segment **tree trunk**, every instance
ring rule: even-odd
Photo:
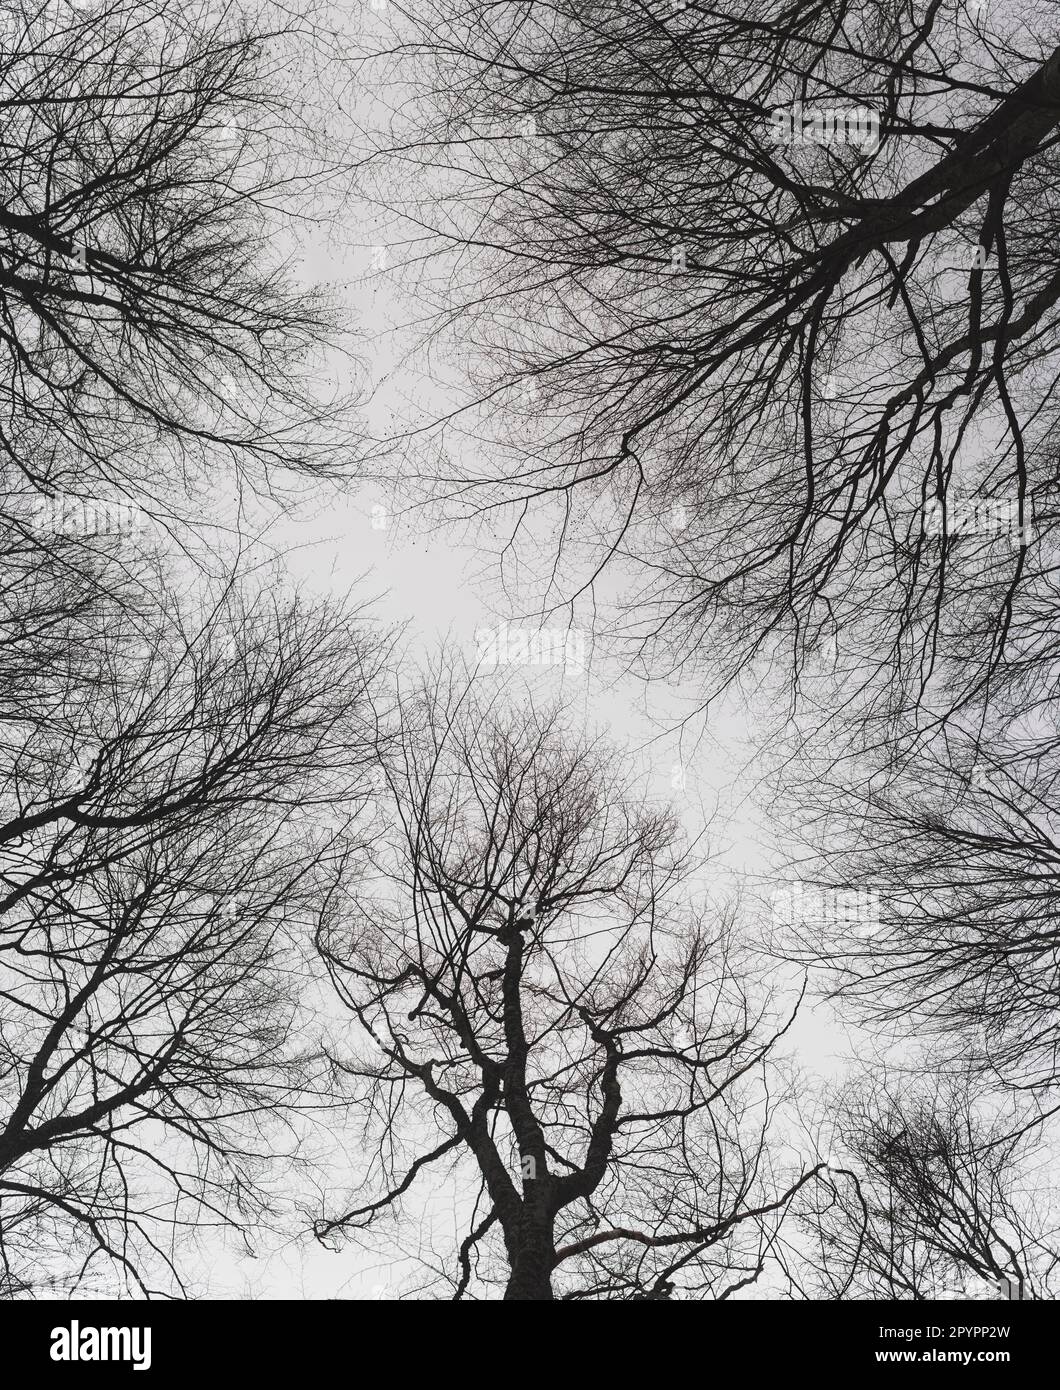
[[[512,1262],[512,1270],[504,1295],[504,1301],[555,1301],[551,1283],[551,1270],[556,1256],[550,1225],[536,1222],[524,1224]]]

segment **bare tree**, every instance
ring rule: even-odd
[[[1037,660],[1046,641],[1038,617],[1055,609],[1049,542],[1055,516],[1056,411],[1049,394],[1057,356],[1056,145],[1060,107],[1060,61],[1045,6],[976,5],[967,0],[790,0],[602,6],[555,2],[457,5],[437,0],[392,12],[396,37],[384,60],[402,62],[395,128],[375,132],[374,162],[388,171],[380,193],[407,216],[407,256],[420,298],[438,295],[432,327],[443,340],[455,323],[473,358],[472,398],[444,426],[479,431],[490,410],[525,416],[531,437],[513,437],[510,468],[497,450],[448,449],[433,470],[437,491],[465,515],[508,508],[531,556],[552,502],[560,545],[590,536],[599,545],[588,571],[572,544],[568,568],[544,568],[549,602],[575,601],[614,554],[641,563],[644,584],[624,587],[615,629],[641,649],[652,676],[692,665],[713,690],[759,655],[782,655],[790,672],[840,632],[847,673],[871,688],[896,686],[914,703],[945,672],[936,716],[981,696],[984,682],[1009,661]],[[411,107],[405,83],[418,84],[422,101]]]
[[[800,801],[812,875],[855,891],[873,910],[859,914],[822,911],[820,902],[776,925],[773,941],[778,951],[820,969],[816,981],[858,1020],[886,1037],[912,1023],[915,1035],[952,1074],[973,1073],[983,1087],[1025,1097],[1039,1119],[1056,1112],[1059,1075],[1056,1026],[1058,844],[1055,810],[1058,771],[1054,745],[1038,712],[1022,728],[995,719],[993,727],[950,724],[944,735],[926,743],[896,771],[875,768],[879,751],[830,766],[823,755],[808,762],[786,804]]]
[[[1012,1138],[1012,1120],[990,1114],[989,1098],[981,1096],[978,1105],[967,1090],[946,1082],[902,1084],[884,1075],[851,1084],[830,1102],[831,1125],[847,1171],[813,1190],[818,1202],[810,1222],[814,1235],[814,1254],[802,1267],[810,1266],[810,1296],[883,1299],[991,1298],[1050,1298],[1060,1257],[1055,1193],[1043,1179],[1049,1174],[1040,1146],[1029,1146],[1026,1137]]]
[[[226,1221],[250,1227],[270,1210],[269,1156],[297,1149],[296,1111],[323,1102],[321,1052],[301,1006],[306,957],[320,900],[371,837],[362,815],[376,733],[369,693],[386,649],[356,616],[253,590],[233,580],[213,598],[173,592],[162,565],[134,564],[99,540],[90,564],[82,540],[41,551],[8,530],[0,618],[4,656],[0,701],[0,1282],[9,1294],[54,1281],[68,1291],[117,1280],[117,1287],[165,1292],[181,1286],[181,1236]]]
[[[378,860],[380,883],[374,906],[338,904],[322,924],[319,945],[341,999],[369,1037],[365,1054],[334,1059],[376,1135],[377,1149],[363,1180],[369,1191],[315,1227],[321,1241],[376,1228],[399,1210],[413,1185],[441,1169],[454,1171],[462,1236],[437,1275],[457,1299],[502,1284],[506,1300],[665,1298],[680,1287],[694,1297],[725,1297],[760,1276],[790,1200],[813,1173],[790,1172],[766,1149],[766,1133],[786,1087],[770,1053],[787,1024],[772,1024],[743,973],[730,922],[681,913],[678,889],[684,867],[673,818],[640,799],[618,753],[574,736],[560,709],[513,708],[450,674],[401,704],[400,754],[387,764],[393,832]]]
[[[328,350],[337,351],[336,326],[321,294],[300,287],[291,262],[295,220],[320,218],[338,171],[325,132],[338,130],[343,87],[335,66],[339,57],[313,4],[298,19],[282,6],[104,0],[92,7],[19,0],[4,7],[0,48],[0,96],[5,114],[0,146],[0,340],[0,449],[7,485],[34,494],[112,495],[167,515],[185,510],[184,486],[232,466],[260,487],[280,468],[315,473],[336,469],[350,441],[349,418],[312,388]],[[325,121],[319,102],[335,103]]]
[[[0,913],[0,1274],[5,1292],[119,1276],[143,1288],[180,1288],[178,1235],[217,1221],[255,1221],[270,1205],[263,1165],[279,1136],[271,1122],[314,1102],[319,1046],[301,1030],[302,951],[320,902],[371,833],[359,809],[377,732],[368,692],[388,646],[355,613],[267,590],[222,558],[214,583],[180,569],[142,534],[154,519],[210,525],[193,493],[220,474],[266,489],[282,470],[317,476],[335,470],[351,436],[344,403],[318,399],[314,387],[339,340],[322,294],[303,288],[293,267],[294,227],[322,217],[341,173],[342,56],[316,5],[295,19],[284,7],[103,1],[90,7],[17,0],[0,15],[0,81],[5,119],[0,141],[0,551]]]

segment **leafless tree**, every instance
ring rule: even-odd
[[[318,400],[312,384],[339,340],[323,296],[300,285],[293,264],[294,228],[322,217],[324,194],[337,192],[337,160],[324,132],[339,130],[344,88],[337,55],[315,4],[301,7],[301,19],[281,5],[123,0],[76,6],[51,0],[16,0],[4,6],[0,51],[0,93],[5,119],[0,141],[0,452],[6,489],[44,495],[114,496],[166,516],[187,511],[184,489],[229,468],[261,488],[281,469],[316,473],[335,469],[350,440],[350,420],[334,402]]]
[[[341,905],[322,924],[319,945],[341,999],[367,1035],[367,1049],[334,1060],[366,1115],[377,1145],[360,1190],[345,1208],[316,1222],[321,1241],[386,1227],[415,1185],[451,1175],[462,1235],[426,1287],[448,1286],[457,1299],[502,1286],[508,1300],[665,1298],[681,1287],[690,1297],[725,1297],[760,1277],[792,1196],[815,1175],[786,1167],[766,1146],[767,1132],[786,1085],[770,1054],[788,1022],[770,1023],[768,1006],[748,979],[729,922],[681,912],[678,890],[684,865],[673,818],[643,801],[617,752],[577,736],[558,707],[509,706],[505,693],[462,682],[452,670],[401,703],[400,754],[387,764],[393,831],[379,857],[375,906]]]
[[[0,1198],[0,1288],[12,1294],[50,1282],[69,1292],[117,1281],[117,1289],[169,1292],[181,1288],[181,1236],[225,1221],[252,1227],[270,1208],[269,1154],[296,1151],[298,1131],[289,1117],[323,1099],[320,1047],[301,1004],[315,916],[324,897],[372,835],[361,813],[376,734],[370,691],[386,647],[358,617],[232,582],[211,597],[176,589],[160,563],[132,562],[107,539],[96,540],[90,563],[83,540],[27,547],[18,528],[5,528],[0,615]]]
[[[786,803],[802,802],[804,836],[811,847],[808,875],[849,886],[872,911],[847,914],[815,910],[775,924],[776,949],[820,970],[816,981],[863,1023],[886,1037],[909,1028],[948,1072],[975,1074],[983,1087],[1025,1097],[1039,1120],[1057,1111],[1060,1076],[1056,1024],[1058,950],[1056,888],[1058,866],[1055,749],[1038,715],[997,742],[995,729],[949,724],[944,736],[928,742],[894,774],[875,768],[877,753],[830,767],[823,756],[808,763]]]
[[[14,0],[0,13],[0,203],[0,857],[0,1287],[6,1293],[106,1285],[164,1291],[182,1288],[179,1236],[225,1221],[249,1227],[270,1208],[266,1161],[289,1123],[288,1154],[298,1147],[297,1111],[322,1101],[319,1040],[304,1025],[305,952],[320,905],[371,838],[366,786],[378,734],[370,693],[390,645],[360,613],[307,602],[223,556],[193,576],[147,534],[155,522],[211,526],[195,494],[220,478],[266,490],[285,472],[314,478],[338,470],[351,438],[347,401],[321,399],[315,385],[336,366],[340,335],[323,295],[305,287],[294,263],[299,230],[320,221],[345,182],[340,147],[348,70],[322,7],[222,3]]]
[[[1013,1123],[974,1103],[971,1093],[951,1083],[914,1084],[879,1075],[847,1086],[831,1103],[832,1127],[846,1173],[812,1190],[817,1203],[810,1221],[814,1234],[813,1253],[801,1266],[811,1270],[805,1291],[812,1297],[890,1299],[985,1298],[1034,1299],[1051,1297],[1060,1263],[1060,1231],[1055,1190],[1050,1186],[1047,1155],[1024,1136],[1012,1139]]]
[[[1056,146],[1060,117],[1060,61],[1046,4],[980,6],[964,0],[789,0],[589,5],[562,0],[460,5],[391,5],[396,37],[379,58],[402,72],[392,129],[376,130],[370,162],[387,171],[379,193],[407,216],[406,260],[443,340],[456,325],[473,369],[469,406],[445,419],[447,435],[483,429],[482,412],[523,413],[532,435],[513,437],[510,468],[499,451],[447,448],[433,470],[436,490],[464,514],[509,509],[528,555],[541,546],[542,505],[553,503],[560,545],[590,536],[599,545],[588,571],[572,543],[569,567],[543,570],[550,602],[574,601],[613,555],[641,564],[644,584],[623,588],[616,630],[636,643],[652,676],[692,666],[712,690],[762,655],[782,656],[790,673],[840,633],[846,673],[916,703],[943,673],[933,718],[977,699],[1008,663],[1043,660],[1042,611],[1055,616],[1053,537],[1058,424],[1050,394],[1057,358]]]

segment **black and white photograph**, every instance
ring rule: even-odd
[[[376,1337],[438,1373],[441,1335],[469,1346],[468,1313],[394,1304],[685,1303],[610,1336],[613,1349],[677,1323],[753,1375],[903,1375],[903,1364],[1035,1368],[1056,1342],[1048,1304],[1060,1296],[1060,0],[0,0],[0,1323],[7,1371],[54,1383],[138,1373],[243,1378],[368,1372]]]

